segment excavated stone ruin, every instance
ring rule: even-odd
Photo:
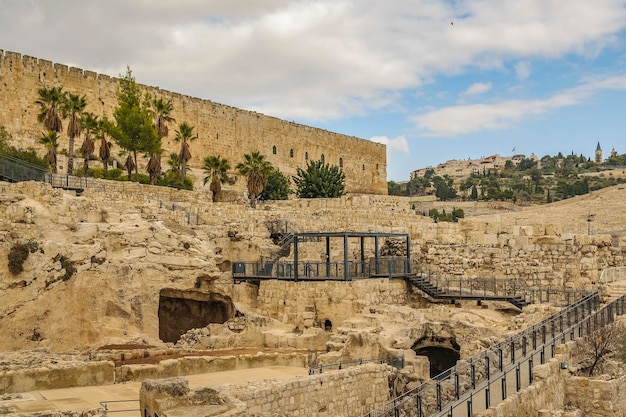
[[[236,310],[232,299],[225,295],[217,293],[207,293],[191,290],[162,289],[160,293],[158,314],[159,322],[159,337],[162,341],[176,343],[184,333],[191,329],[204,327],[211,323],[222,324],[235,316]]]
[[[416,341],[412,348],[419,356],[425,356],[429,359],[430,367],[430,377],[432,378],[453,367],[460,358],[460,347],[456,341],[456,337],[438,337],[434,336],[426,336]]]

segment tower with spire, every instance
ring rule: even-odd
[[[602,157],[602,151],[599,141],[598,143],[595,152],[595,163],[597,164],[601,164],[603,160]]]

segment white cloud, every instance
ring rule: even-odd
[[[546,99],[528,100],[507,100],[496,103],[486,104],[458,105],[426,112],[413,118],[418,128],[424,135],[437,137],[461,135],[482,130],[502,129],[511,126],[525,117],[542,114],[550,110],[577,104],[594,95],[606,90],[626,90],[626,74],[600,79],[589,79],[584,83],[577,87],[562,91]]]
[[[518,62],[515,66],[515,70],[517,78],[520,80],[524,80],[530,77],[531,73],[531,65],[530,63],[526,61],[521,61],[523,62]]]
[[[385,136],[375,136],[371,138],[370,137],[370,141],[387,145],[388,152],[390,150],[396,151],[400,151],[404,153],[409,153],[409,148],[407,140],[405,136],[400,136],[391,139]]]
[[[626,27],[626,9],[623,1],[613,0],[527,0],[519,2],[469,0],[462,2],[422,0],[341,0],[298,1],[294,0],[240,1],[163,0],[3,0],[0,10],[0,37],[3,41],[2,48],[58,62],[73,62],[84,68],[117,75],[129,65],[140,82],[285,118],[330,119],[362,114],[398,105],[401,90],[421,88],[423,82],[441,74],[456,75],[475,69],[503,68],[510,60],[521,61],[515,68],[520,80],[529,75],[530,64],[523,64],[536,58],[557,59],[567,54],[592,56],[614,41],[618,33]]]
[[[475,83],[470,86],[467,90],[462,93],[462,95],[478,95],[487,92],[492,89],[492,83],[488,82],[490,83]]]

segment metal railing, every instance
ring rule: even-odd
[[[330,363],[325,363],[309,367],[309,375],[320,374],[326,371],[344,369],[349,367],[362,365],[365,363],[372,363],[381,364],[385,363],[398,369],[404,368],[405,360],[403,355],[401,356],[380,357],[372,358],[364,358],[353,360],[342,361]]]
[[[613,321],[615,315],[623,315],[626,311],[626,296],[621,297],[598,310],[599,294],[596,292],[576,302],[545,320],[464,361],[459,361],[457,365],[410,391],[369,412],[365,417],[395,417],[400,415],[412,417],[441,416],[468,416],[485,410],[501,400],[506,399],[509,393],[518,391],[533,383],[533,367],[537,364],[545,364],[548,358],[555,357],[556,346],[589,334],[597,328]]]
[[[43,181],[43,175],[49,171],[39,166],[34,165],[16,158],[5,155],[0,155],[0,177],[16,182],[27,181]]]
[[[397,258],[383,258],[360,261],[350,261],[346,264],[342,261],[301,261],[297,263],[297,270],[294,261],[272,261],[234,262],[232,271],[234,279],[273,279],[297,281],[302,280],[335,280],[356,279],[388,277],[403,277],[410,273],[410,264],[408,259],[404,257]]]
[[[140,411],[139,405],[140,401],[138,400],[112,400],[102,401],[98,404],[103,408],[105,416],[109,413],[127,412],[131,412]],[[132,404],[137,403],[136,408],[127,408],[131,406],[125,405],[126,404]]]
[[[0,177],[1,177],[13,182],[34,181],[49,183],[53,188],[59,188],[82,191],[88,188],[95,189],[103,189],[104,187],[102,183],[86,177],[80,177],[64,174],[57,174],[38,166],[16,158],[5,155],[0,155]]]
[[[592,293],[593,289],[570,289],[529,287],[524,280],[493,278],[486,279],[476,278],[442,278],[436,274],[432,280],[417,273],[414,277],[409,277],[409,281],[433,298],[440,299],[504,300],[513,302],[519,307],[523,305],[542,303],[548,303],[562,307],[568,306],[577,300]]]

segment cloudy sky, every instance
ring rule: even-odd
[[[0,48],[112,75],[122,74],[128,64],[139,82],[321,128],[388,144],[388,180],[408,180],[410,171],[453,159],[465,159],[491,155],[576,153],[591,157],[598,141],[607,155],[613,146],[620,153],[626,153],[626,0],[302,0],[0,0]]]

